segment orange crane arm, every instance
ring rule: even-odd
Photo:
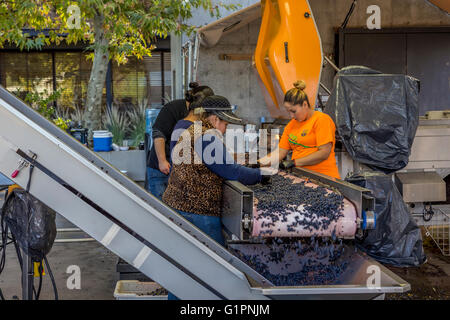
[[[315,105],[323,62],[323,57],[320,37],[309,4],[308,0],[262,0],[262,20],[258,42],[255,52],[255,60],[256,68],[275,105],[279,108],[281,103],[276,98],[274,81],[278,81],[278,85],[284,93],[293,87],[293,83],[298,80],[304,80],[307,85],[306,92],[309,98],[311,105]],[[269,67],[266,62],[267,57],[276,79],[269,73]]]

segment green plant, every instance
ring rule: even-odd
[[[52,105],[61,95],[62,91],[60,90],[56,90],[52,93],[50,93],[45,89],[41,92],[35,90],[26,94],[24,101],[46,118],[52,122],[63,130],[67,130],[69,126],[70,121],[68,118],[67,114],[63,114],[55,110]],[[16,94],[20,94],[19,90]]]
[[[86,119],[86,114],[87,114],[85,110],[79,107],[75,106],[76,107],[68,108],[58,108],[55,113],[55,116],[64,119],[69,119],[73,122],[75,126],[78,126],[85,127]]]
[[[57,118],[52,121],[59,127],[64,130],[67,130],[69,127],[69,122],[70,124],[71,120],[66,120],[60,117]]]
[[[61,95],[61,91],[56,89],[53,93],[49,93],[46,88],[41,92],[35,90],[26,94],[25,98],[25,102],[30,104],[32,108],[39,112],[39,113],[51,121],[54,115],[55,110],[51,104],[58,99]]]
[[[120,111],[118,104],[112,104],[111,108],[106,108],[106,113],[103,119],[104,126],[113,134],[113,143],[117,144],[118,146],[122,146],[125,136],[129,130],[130,125],[130,121],[127,116],[125,112]]]
[[[145,112],[148,105],[148,99],[144,99],[138,103],[138,106],[127,112],[128,116],[130,120],[130,138],[132,142],[131,146],[136,147],[138,146],[140,142],[145,140],[145,135],[146,123]]]
[[[167,104],[172,101],[172,97],[166,92],[165,91],[163,99],[165,105],[166,104]]]

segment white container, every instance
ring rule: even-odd
[[[154,282],[142,282],[134,280],[122,280],[117,282],[116,287],[114,293],[114,297],[118,300],[167,300],[169,296],[165,295],[160,295],[158,296],[154,295],[150,295],[150,293],[158,289],[162,288],[158,283]]]

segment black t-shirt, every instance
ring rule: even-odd
[[[175,126],[178,121],[186,117],[188,113],[185,99],[175,100],[163,106],[163,107],[159,113],[152,128],[152,139],[156,138],[161,137],[165,139],[165,145],[166,155],[167,161],[170,161],[170,142],[172,133]],[[150,167],[159,170],[158,158],[157,157],[153,142],[152,147],[147,156],[147,167]]]

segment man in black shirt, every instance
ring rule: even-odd
[[[160,200],[167,186],[171,166],[170,161],[170,142],[172,133],[175,126],[178,121],[184,118],[188,115],[190,103],[194,100],[194,95],[201,92],[206,96],[213,95],[212,89],[207,86],[200,86],[196,83],[190,83],[189,86],[192,89],[186,92],[185,99],[175,100],[163,106],[156,119],[152,129],[152,136],[153,142],[152,147],[147,156],[147,189]]]

